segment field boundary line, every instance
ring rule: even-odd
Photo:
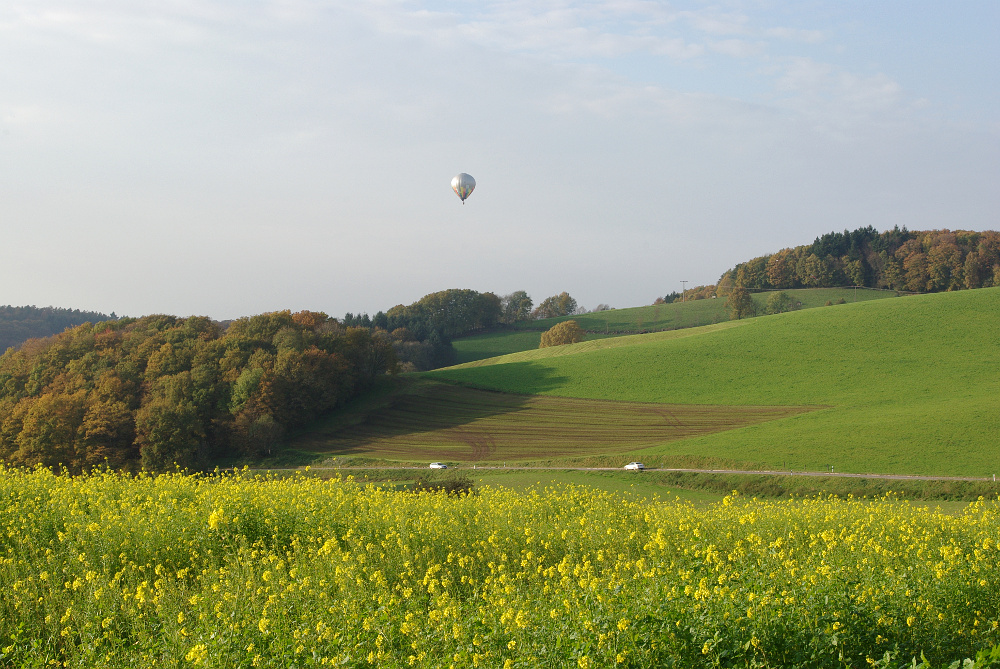
[[[896,480],[953,481],[996,481],[995,476],[971,477],[932,475],[881,474],[839,472],[777,470],[738,470],[716,469],[666,468],[646,468],[644,472],[636,472],[636,474],[662,472],[715,474],[827,477]],[[477,466],[473,467],[469,466],[449,466],[449,470],[474,471],[624,471],[621,467],[526,466]],[[420,471],[428,471],[427,466],[351,466],[335,467],[309,466],[309,471],[330,471],[334,470],[357,471],[403,471],[407,470]],[[273,468],[248,468],[249,471],[304,471],[305,467],[294,467],[285,468],[275,467]]]

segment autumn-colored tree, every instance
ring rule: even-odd
[[[766,273],[768,281],[773,287],[781,289],[794,287],[795,281],[795,255],[793,250],[786,248],[771,256],[768,260],[766,266]]]
[[[928,285],[929,290],[938,291],[962,289],[964,282],[964,260],[960,249],[953,241],[945,241],[932,246],[927,255],[929,280]]]
[[[135,422],[133,413],[125,402],[114,400],[96,401],[88,407],[83,417],[80,428],[79,441],[84,458],[81,468],[88,468],[105,464],[114,468],[125,468],[138,459],[138,449],[135,443]]]
[[[367,386],[375,377],[392,371],[396,362],[389,334],[343,327],[319,312],[284,311],[236,320],[228,330],[204,317],[179,318],[163,315],[82,325],[45,340],[33,340],[0,356],[0,459],[17,464],[63,466],[77,471],[105,463],[115,467],[158,469],[203,466],[219,455],[247,455],[274,446],[285,432],[334,408]]]
[[[569,320],[558,323],[541,335],[540,348],[576,343],[584,340],[585,334],[578,324],[575,320]]]
[[[726,305],[730,312],[730,319],[735,320],[756,316],[756,306],[749,291],[745,287],[736,286],[729,294]]]
[[[809,254],[799,262],[797,269],[800,281],[805,285],[811,287],[822,287],[831,285],[832,274],[832,270],[828,262],[814,254]]]
[[[19,306],[0,306],[0,355],[9,347],[15,347],[32,338],[45,338],[59,333],[67,328],[74,327],[87,323],[96,323],[117,318],[113,313],[109,316],[101,313],[51,307]]]
[[[844,266],[844,271],[851,285],[858,286],[865,285],[865,275],[864,266],[861,260],[857,259],[858,260],[845,260],[843,264]]]
[[[1000,231],[985,232],[940,230],[913,232],[895,227],[880,233],[869,226],[852,231],[834,232],[819,236],[813,244],[783,249],[773,255],[753,258],[723,273],[716,288],[717,296],[726,296],[733,285],[754,289],[773,287],[823,287],[849,285],[917,291],[951,290],[1000,284],[1000,271],[995,281],[993,267],[1000,267]]]
[[[329,316],[322,312],[315,312],[303,310],[299,312],[292,314],[292,320],[294,324],[301,327],[314,329],[329,321]]]
[[[991,268],[995,265],[1000,264],[1000,232],[994,231],[984,231],[979,236],[977,248],[981,265],[985,268]],[[986,285],[984,278],[984,286]],[[995,283],[991,285],[999,285]]]
[[[966,256],[963,268],[963,275],[964,287],[968,289],[974,289],[982,287],[984,283],[985,268],[979,251],[973,251]]]
[[[930,283],[930,279],[928,271],[928,263],[926,254],[920,251],[916,251],[906,256],[903,260],[904,276],[904,285],[907,290],[915,292],[922,292],[928,290]]]
[[[883,251],[879,255],[882,265],[883,285],[878,287],[890,288],[894,290],[905,290],[905,279],[901,261]]]
[[[715,293],[717,297],[728,297],[734,286],[733,271],[729,270],[721,276],[717,284]]]
[[[751,289],[762,289],[770,287],[768,276],[766,270],[770,256],[757,257],[736,267],[735,285]]]
[[[78,449],[78,434],[85,410],[85,391],[79,390],[71,394],[61,393],[45,393],[29,404],[28,410],[23,418],[20,431],[15,440],[18,447],[17,460],[24,464],[40,464],[51,467],[63,466],[72,469],[81,466],[82,453]]]

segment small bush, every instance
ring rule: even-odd
[[[768,297],[766,305],[766,313],[771,315],[789,311],[795,308],[795,303],[789,294],[783,291],[772,292]]]
[[[585,333],[575,320],[569,320],[557,324],[542,334],[539,347],[542,348],[580,342],[584,339]]]
[[[473,492],[474,484],[473,480],[468,476],[456,475],[439,481],[430,479],[425,476],[418,477],[409,490],[414,493],[427,492],[443,492],[450,496],[467,495]]]

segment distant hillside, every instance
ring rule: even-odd
[[[1000,416],[994,408],[1000,388],[1000,287],[856,303],[722,323],[701,328],[606,339],[519,353],[428,373],[426,377],[519,394],[686,405],[747,406],[814,406],[820,410],[738,429],[676,441],[643,451],[650,460],[656,455],[728,458],[780,468],[831,466],[839,471],[988,476],[998,472]]]
[[[288,310],[238,319],[225,330],[207,318],[155,315],[79,326],[43,340],[36,340],[0,355],[0,460],[17,465],[63,466],[75,471],[103,465],[154,470],[211,465],[218,458],[256,455],[270,449],[285,433],[335,408],[396,367],[391,341],[362,328],[345,328],[322,313],[305,311],[293,314]]]
[[[117,318],[114,314],[108,315],[102,313],[52,307],[18,306],[0,306],[0,353],[13,346],[18,346],[28,339],[46,337],[57,334],[70,327],[75,327],[87,322],[95,323]]]
[[[726,299],[706,299],[701,296],[697,299],[645,306],[593,312],[556,318],[520,321],[513,325],[513,330],[501,330],[455,339],[452,343],[457,364],[539,348],[541,333],[559,322],[573,319],[586,331],[588,340],[642,333],[690,328],[728,321],[730,317]],[[806,309],[844,302],[848,303],[898,297],[894,291],[845,288],[823,288],[819,289],[790,289],[785,291],[790,299],[790,309]],[[752,295],[758,313],[765,314],[769,291]]]
[[[504,318],[503,301],[493,293],[482,293],[468,289],[449,289],[429,294],[409,305],[396,305],[386,312],[380,311],[370,318],[367,313],[355,314],[348,312],[340,322],[345,326],[366,328],[374,332],[383,331],[391,335],[395,352],[403,371],[426,370],[454,363],[450,341],[454,337],[494,327]]]
[[[871,226],[853,231],[833,232],[817,238],[812,244],[789,248],[739,264],[722,274],[716,292],[724,296],[734,285],[752,289],[782,289],[802,287],[826,287],[852,285],[911,292],[937,292],[1000,286],[1000,232],[951,230],[912,231],[896,228],[881,233]]]

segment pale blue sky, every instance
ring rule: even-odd
[[[526,289],[537,301],[565,289],[584,305],[639,306],[680,287],[713,282],[733,264],[846,227],[997,229],[1000,206],[1000,2],[648,1],[499,0],[495,2],[130,0],[12,1],[0,6],[0,303],[50,305],[131,314],[168,313],[229,318],[283,308],[372,313],[450,287],[503,293]],[[463,207],[448,186],[453,175],[464,170],[477,178],[478,188]]]

